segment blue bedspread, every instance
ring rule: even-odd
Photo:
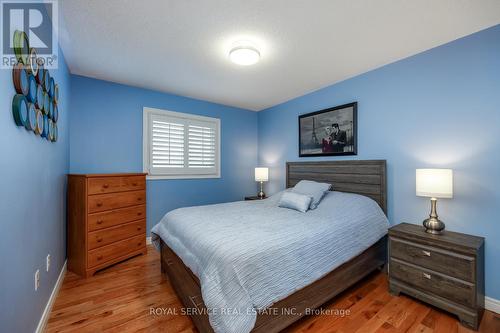
[[[256,321],[256,310],[264,309],[317,280],[371,246],[387,233],[388,220],[376,202],[364,196],[339,192],[330,192],[316,209],[305,213],[278,207],[279,193],[265,200],[237,202],[177,209],[170,212],[152,229],[154,243],[159,244],[159,236],[182,260],[200,280],[203,299],[210,311],[209,320],[216,333],[241,333],[250,332]]]

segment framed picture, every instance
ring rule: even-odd
[[[343,105],[301,115],[299,117],[299,157],[316,156],[357,155],[357,102]]]

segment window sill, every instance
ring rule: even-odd
[[[156,180],[175,179],[200,179],[221,178],[220,174],[216,174],[218,175],[147,175],[146,178],[148,180]]]

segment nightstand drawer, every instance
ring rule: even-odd
[[[466,306],[472,307],[476,306],[475,297],[475,288],[474,284],[456,279],[409,263],[405,263],[397,259],[391,258],[389,268],[391,277],[411,285],[419,289],[433,293],[433,294]]]
[[[475,271],[475,261],[474,257],[454,253],[433,247],[418,244],[397,238],[391,236],[390,241],[391,257],[397,258],[419,266],[443,273],[449,276],[470,282],[475,282],[474,269]]]

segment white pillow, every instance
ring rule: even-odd
[[[293,209],[302,212],[306,212],[309,208],[312,198],[309,196],[297,193],[285,191],[282,195],[278,205],[280,207]]]
[[[309,209],[313,210],[317,207],[320,202],[325,194],[329,191],[332,186],[331,184],[305,180],[301,180],[293,187],[292,192],[306,195],[312,198]]]

